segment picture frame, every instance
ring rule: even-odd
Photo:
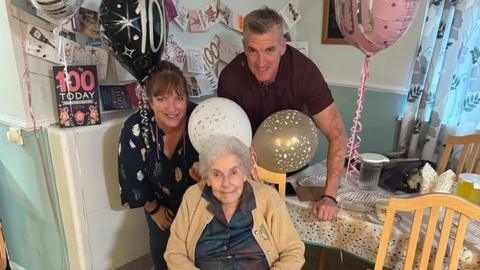
[[[323,0],[323,16],[322,29],[322,33],[321,44],[333,44],[348,45],[348,42],[344,39],[339,27],[336,21],[335,15],[334,4],[334,0]]]

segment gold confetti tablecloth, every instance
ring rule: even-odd
[[[289,213],[293,223],[303,241],[314,244],[341,249],[363,258],[369,261],[374,262],[376,258],[379,242],[383,227],[383,223],[374,220],[376,214],[369,212],[360,212],[341,209],[337,220],[330,222],[321,222],[315,219],[311,213],[311,207],[309,202],[301,202],[295,197],[287,197],[286,202]],[[408,217],[400,217],[401,222],[396,223],[396,227],[392,230],[385,265],[392,269],[400,269],[404,260],[404,254],[406,250],[409,235],[408,231],[409,225]],[[469,243],[468,234],[459,264],[459,269],[472,270],[476,270],[480,269],[480,243]]]

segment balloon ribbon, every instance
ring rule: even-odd
[[[350,176],[358,175],[358,170],[356,166],[359,162],[359,156],[358,149],[360,145],[361,139],[360,134],[362,130],[363,126],[361,122],[361,114],[363,110],[364,105],[365,93],[366,82],[369,76],[368,65],[371,57],[367,55],[365,58],[361,73],[361,81],[360,85],[358,89],[358,95],[357,106],[353,120],[353,123],[351,129],[351,136],[348,141],[347,148],[348,155],[347,174]]]

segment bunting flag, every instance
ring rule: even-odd
[[[173,0],[164,0],[164,5],[167,16],[169,22],[176,18],[178,14],[174,4],[172,1]]]
[[[200,97],[214,94],[218,86],[218,79],[213,69],[209,69],[203,74],[190,75],[186,75],[187,86],[190,97]]]
[[[215,25],[219,22],[231,29],[239,32],[243,32],[243,24],[244,14],[241,14],[232,9],[222,0],[215,0],[197,9],[188,9],[183,5],[181,0],[166,0],[167,11],[172,14],[174,14],[174,20],[184,32],[188,27],[190,32],[204,32]],[[278,12],[285,22],[287,31],[291,28],[301,19],[301,15],[298,9],[292,1],[288,1]]]
[[[188,19],[190,28],[190,32],[202,32],[206,31],[200,19],[198,10],[190,10],[188,13]]]
[[[287,26],[287,30],[288,30],[294,26],[301,18],[301,16],[297,8],[293,3],[294,2],[290,1],[285,5],[278,11],[280,15],[281,15]]]
[[[178,24],[180,28],[184,31],[186,30],[189,24],[188,14],[188,10],[180,3],[180,0],[175,0],[173,3],[176,10],[177,15],[174,19],[174,21]]]
[[[186,55],[186,51],[183,45],[177,40],[174,38],[173,34],[169,34],[163,54],[161,59],[169,61],[176,65],[182,70],[183,70]]]
[[[216,2],[212,2],[212,3],[206,5],[199,9],[197,12],[203,29],[207,30],[212,27],[218,22],[217,15],[217,7]]]
[[[202,51],[199,49],[198,49],[191,48],[187,49],[187,71],[191,73],[203,73],[205,70],[205,64],[202,55]]]
[[[65,62],[70,65],[97,65],[99,79],[103,80],[107,77],[108,63],[108,51],[98,46],[98,13],[89,9],[81,8],[77,14],[73,16],[70,23],[63,26],[72,32],[79,32],[89,37],[86,47],[72,40],[56,36],[50,32],[30,25],[27,30],[28,34],[25,43],[25,52],[57,64],[62,64],[63,60],[58,48],[58,39],[62,38],[61,43],[64,47]],[[199,86],[200,91],[197,96],[209,93],[218,77],[225,63],[229,63],[232,59],[243,51],[243,44],[233,42],[230,38],[215,36],[210,42],[199,48],[186,48],[171,32],[167,40],[162,58],[173,63],[183,70],[186,62],[186,71],[192,74]],[[242,33],[244,15],[229,7],[224,0],[214,0],[196,9],[187,9],[182,0],[163,0],[169,21],[174,21],[183,31],[198,32],[205,32],[219,23],[232,30]],[[287,32],[302,18],[293,1],[289,1],[278,11],[284,20]],[[308,43],[302,42],[293,42],[288,43],[308,56]],[[132,76],[124,76],[122,68],[117,68],[117,78],[128,81]],[[41,12],[36,16],[42,16]],[[217,65],[221,61],[223,65]],[[214,73],[215,68],[218,73]]]
[[[87,45],[83,47],[78,43],[59,35],[57,36],[46,30],[32,25],[28,25],[25,43],[25,53],[38,57],[45,60],[59,65],[64,64],[63,55],[65,55],[65,62],[69,65],[97,65],[98,79],[103,80],[106,78],[108,67],[108,50],[101,48]]]
[[[233,11],[224,3],[220,0],[217,4],[217,12],[219,21],[230,28],[233,28]]]
[[[202,51],[203,55],[203,59],[207,70],[212,68],[218,61],[220,56],[219,53],[219,39],[217,36],[205,47],[204,47]]]

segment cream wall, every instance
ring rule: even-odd
[[[0,118],[9,118],[13,122],[19,122],[26,117],[26,112],[23,105],[24,103],[24,98],[23,93],[19,90],[21,86],[17,70],[17,62],[15,58],[14,49],[12,39],[12,33],[10,29],[10,24],[7,11],[7,2],[0,3],[0,36],[2,40],[2,44],[0,52],[0,57],[1,61],[0,66],[0,80],[1,84],[0,95]]]
[[[57,117],[55,97],[52,76],[52,64],[35,57],[23,53],[22,41],[25,39],[28,23],[36,25],[44,29],[51,30],[53,26],[19,9],[8,0],[0,3],[0,36],[2,39],[0,54],[0,80],[2,83],[2,88],[0,91],[0,121],[11,126],[16,126],[30,131],[33,127],[33,123],[29,113],[30,108],[28,102],[27,87],[23,83],[23,76],[25,68],[25,60],[29,70],[31,85],[31,92],[32,110],[35,116],[37,126],[46,125],[57,122]]]

